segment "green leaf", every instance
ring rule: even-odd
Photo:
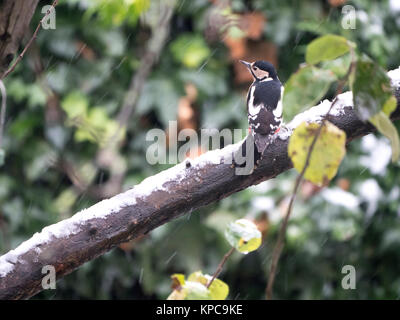
[[[316,142],[310,158],[309,165],[305,173],[304,178],[319,186],[324,185],[336,175],[338,168],[345,154],[346,133],[327,121],[326,121]],[[321,125],[317,123],[309,123],[303,122],[295,129],[289,141],[288,152],[294,166],[298,172],[302,171],[304,167],[308,153],[316,132]]]
[[[294,116],[306,109],[313,106],[323,98],[328,90],[330,85],[337,79],[333,71],[320,69],[313,66],[306,66],[297,71],[296,73],[292,74],[285,86],[283,98],[283,104],[284,118],[286,122],[290,121]]]
[[[205,60],[210,54],[210,50],[205,41],[203,37],[199,35],[192,35],[186,34],[181,36],[171,44],[171,50],[173,55],[176,60],[184,65],[189,68],[198,68]]]
[[[103,107],[94,107],[87,111],[87,105],[85,105],[85,108],[81,111],[86,110],[85,114],[76,112],[70,115],[74,115],[74,119],[80,116],[79,121],[72,121],[71,123],[78,127],[78,129],[75,133],[75,140],[79,142],[88,141],[96,143],[103,146],[112,139],[113,139],[117,142],[124,137],[125,133],[125,128],[121,128],[115,120],[109,118],[109,117]]]
[[[313,41],[307,46],[306,53],[306,62],[309,64],[316,64],[323,61],[333,60],[341,56],[350,51],[351,44],[346,38],[336,35],[330,34],[318,38]]]
[[[180,97],[180,93],[171,79],[163,76],[156,79],[151,79],[147,81],[144,87],[143,92],[139,98],[137,112],[140,114],[145,114],[151,110],[155,110],[159,119],[165,127],[168,127],[170,121],[176,119],[177,115],[177,107]]]
[[[255,224],[249,220],[245,219],[240,219],[229,224],[225,232],[225,237],[232,247],[236,248],[240,253],[246,254],[257,249],[261,244],[261,233]]]
[[[336,76],[339,79],[345,77],[349,69],[351,62],[351,56],[350,54],[346,54],[334,60],[325,61],[321,63],[320,67],[325,70],[329,70],[333,72]]]
[[[394,110],[395,112],[397,105],[397,101],[395,97],[395,96],[392,95],[385,103],[382,109],[383,112],[389,117]]]
[[[65,112],[66,112],[69,119],[73,119],[79,117],[85,116],[87,112],[89,102],[88,101],[87,97],[78,91],[74,91],[66,96],[61,103],[61,106]]]
[[[85,18],[88,19],[94,17],[99,20],[106,25],[111,25],[118,26],[125,22],[125,21],[129,23],[134,24],[142,13],[148,9],[150,5],[150,0],[128,0],[123,1],[119,0],[89,0],[88,3],[89,7],[85,14]]]
[[[397,130],[389,118],[387,114],[382,111],[375,115],[368,120],[377,128],[377,130],[389,139],[391,143],[392,153],[392,162],[398,161],[400,154],[400,142]]]
[[[72,207],[76,201],[77,197],[78,199],[78,195],[76,192],[73,188],[69,188],[63,191],[62,191],[60,195],[55,199],[54,204],[53,204],[56,210],[61,213],[68,212]]]
[[[357,59],[355,71],[351,78],[351,87],[352,87],[355,110],[360,118],[365,121],[369,119],[372,116],[380,112],[387,102],[392,96],[392,91],[389,78],[385,70],[371,60],[367,56],[363,55]],[[389,102],[389,106],[385,106],[388,113],[392,106],[392,102]]]

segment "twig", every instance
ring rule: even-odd
[[[128,91],[124,98],[122,107],[116,118],[119,124],[119,128],[111,138],[107,146],[108,148],[112,148],[120,133],[120,130],[125,128],[129,122],[129,120],[134,112],[145,82],[149,75],[154,65],[157,61],[160,55],[169,34],[169,26],[173,11],[173,6],[166,4],[160,17],[157,27],[152,30],[152,35],[147,44],[147,49],[140,62],[140,66],[132,78]]]
[[[6,100],[7,98],[6,89],[2,80],[0,80],[0,88],[2,99],[1,105],[0,120],[0,149],[2,145],[3,134],[5,121],[6,107]]]
[[[229,253],[226,253],[221,261],[218,266],[214,274],[211,279],[208,283],[206,287],[209,288],[214,280],[218,277],[222,270],[224,265],[229,257],[232,255],[235,250],[235,248],[233,247],[227,252]]]
[[[144,85],[159,57],[163,49],[168,37],[170,28],[170,24],[173,14],[174,3],[167,3],[160,5],[160,15],[157,23],[153,29],[151,38],[147,41],[146,50],[140,61],[140,66],[132,77],[127,93],[125,95],[121,109],[116,117],[118,124],[118,128],[105,144],[103,148],[98,151],[96,165],[99,169],[102,157],[107,153],[109,157],[120,158],[118,142],[121,133],[128,125],[129,121],[134,113],[138,101],[142,92]],[[116,173],[112,171],[108,181],[103,185],[97,189],[100,198],[111,196],[120,191],[123,179],[125,176],[125,170],[120,170]]]
[[[58,0],[54,0],[53,4],[51,5],[52,7],[47,11],[45,15],[40,21],[35,31],[32,36],[23,50],[19,55],[15,61],[10,68],[3,73],[0,79],[3,79],[7,77],[10,73],[14,71],[14,70],[18,64],[23,58],[25,54],[32,44],[33,42],[36,38],[44,20],[45,20],[55,7],[58,3]]]
[[[355,66],[354,57],[354,53],[351,49],[351,54],[353,59],[345,76],[339,83],[335,96],[336,96],[329,109],[323,118],[322,122],[318,129],[315,133],[314,137],[309,149],[304,166],[297,178],[294,187],[287,210],[279,232],[278,239],[273,251],[272,257],[272,261],[266,290],[266,299],[272,299],[273,286],[276,274],[278,263],[283,249],[287,226],[288,222],[292,209],[298,190],[303,180],[305,172],[308,168],[312,152],[319,137],[326,120],[332,109],[338,100],[337,96],[341,93],[348,78]]]
[[[266,298],[271,300],[273,287],[277,267],[283,247],[288,222],[297,193],[298,189],[302,182],[306,169],[308,168],[312,152],[319,137],[323,127],[326,119],[337,100],[337,97],[330,107],[321,124],[315,134],[312,142],[309,149],[306,159],[305,164],[301,172],[298,176],[296,180],[295,184],[285,216],[279,232],[277,243],[273,251],[271,268],[270,270],[266,292]]]

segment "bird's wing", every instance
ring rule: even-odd
[[[249,117],[248,115],[249,124],[253,132],[262,135],[271,135],[279,128],[282,118],[282,104],[281,106],[282,87],[279,82],[271,81],[267,81],[266,83],[261,83],[255,88],[256,92],[249,92],[254,97],[249,99],[248,104]]]
[[[270,112],[276,109],[281,98],[282,94],[282,84],[278,81],[266,81],[258,84],[255,90],[254,99],[254,104],[256,105],[263,104]]]

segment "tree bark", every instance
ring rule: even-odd
[[[0,2],[0,74],[3,74],[6,70],[16,54],[22,39],[28,30],[29,24],[37,6],[39,0],[4,0]]]
[[[0,257],[0,299],[15,299],[28,298],[42,290],[42,268],[47,265],[55,266],[57,279],[71,272],[82,264],[103,254],[121,243],[138,237],[184,214],[217,201],[243,189],[274,177],[291,168],[292,164],[287,152],[288,139],[276,138],[268,147],[258,167],[249,175],[236,175],[230,163],[224,163],[224,156],[236,148],[229,146],[219,150],[209,152],[194,160],[186,161],[145,180],[134,188],[82,211],[70,218],[45,228],[17,248]],[[373,125],[360,121],[353,108],[348,106],[348,99],[342,102],[341,112],[327,116],[328,120],[346,132],[348,142],[374,131]],[[399,102],[400,100],[399,83],[396,83],[397,110],[392,114],[392,120],[400,118]],[[315,115],[315,111],[309,113]]]

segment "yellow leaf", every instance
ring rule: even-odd
[[[172,285],[173,289],[179,288],[185,284],[185,275],[183,274],[174,274],[170,276],[173,282]]]
[[[234,247],[241,253],[246,254],[257,249],[261,244],[261,233],[258,229],[256,225],[251,221],[246,219],[240,219],[229,224],[225,232],[225,236],[229,243]]]
[[[327,121],[326,121],[312,152],[307,170],[305,172],[304,178],[319,186],[323,185],[330,181],[336,174],[339,166],[345,154],[346,133]],[[295,129],[289,141],[288,152],[294,166],[299,173],[303,170],[310,147],[320,124],[316,123],[309,123],[303,122]]]
[[[215,278],[209,288],[210,294],[212,299],[215,300],[225,300],[229,293],[229,287],[226,283],[221,280]]]

